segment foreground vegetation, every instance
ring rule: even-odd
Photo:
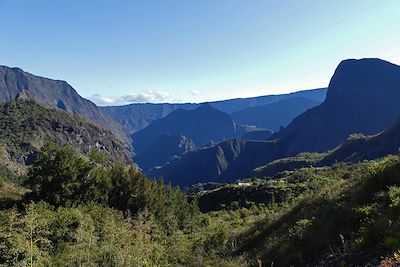
[[[178,188],[167,185],[161,180],[149,181],[136,167],[117,164],[110,165],[101,153],[93,152],[89,159],[78,156],[71,147],[65,146],[60,148],[48,143],[38,155],[34,165],[30,167],[26,179],[19,186],[11,176],[2,178],[0,194],[2,206],[0,213],[0,265],[9,266],[175,266],[202,265],[215,259],[206,255],[216,250],[225,237],[219,232],[207,232],[208,221],[202,217],[194,200],[189,201],[186,195]],[[232,266],[229,259],[224,259],[220,264]]]
[[[201,210],[207,211],[213,220],[227,223],[234,232],[230,237],[234,244],[230,250],[232,255],[246,255],[247,259],[260,259],[265,266],[334,266],[363,266],[367,264],[371,266],[393,266],[390,264],[400,263],[400,158],[396,156],[389,156],[380,160],[368,161],[351,165],[337,164],[331,167],[319,168],[304,168],[263,179],[251,179],[232,185],[225,185],[207,192],[198,193],[200,196],[198,200]]]
[[[148,180],[136,167],[109,163],[100,152],[92,152],[90,157],[81,157],[70,147],[57,147],[48,143],[38,155],[25,177],[17,176],[2,167],[0,186],[0,266],[260,266],[349,266],[353,265],[390,266],[400,262],[400,156],[390,156],[377,160],[350,165],[336,164],[330,167],[306,168],[283,172],[269,177],[250,179],[234,184],[214,186],[209,190],[201,190],[188,196],[178,188],[167,185],[161,180]]]

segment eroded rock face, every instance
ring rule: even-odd
[[[36,153],[46,142],[51,141],[58,145],[70,145],[83,155],[89,155],[93,149],[103,151],[108,159],[113,162],[122,161],[120,162],[131,163],[131,153],[122,141],[121,141],[110,132],[83,118],[78,116],[69,114],[63,111],[46,107],[38,104],[31,100],[14,100],[0,104],[0,144],[6,150],[9,160],[16,162],[18,164],[29,164],[33,163]]]

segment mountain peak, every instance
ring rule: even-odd
[[[380,59],[367,58],[358,60],[352,59],[342,61],[337,68],[329,84],[326,101],[319,106],[309,110],[294,119],[278,137],[288,139],[288,156],[304,151],[322,151],[330,149],[343,142],[352,133],[374,134],[381,131],[396,121],[400,112],[398,102],[400,98],[400,66],[391,63]]]
[[[214,108],[209,104],[211,103],[205,102],[207,103],[203,103],[195,110],[215,110],[215,108]]]
[[[340,62],[338,66],[339,68],[341,65],[354,64],[375,64],[384,63],[388,63],[393,65],[393,64],[385,60],[378,58],[361,58],[359,59],[352,58],[348,59],[345,59]]]
[[[211,141],[220,141],[234,137],[236,133],[236,127],[234,122],[230,115],[214,108],[209,104],[203,104],[196,109],[192,110],[177,109],[166,116],[152,122],[145,128],[133,134],[132,137],[136,151],[140,153],[142,151],[157,139],[161,134],[183,135],[191,139],[196,146],[202,146],[207,144]]]
[[[359,101],[365,98],[366,100],[383,93],[382,88],[390,88],[390,92],[400,91],[395,83],[398,81],[400,71],[400,67],[387,61],[376,58],[365,58],[361,59],[350,59],[344,60],[338,65],[330,82],[326,98],[327,102],[338,101],[352,101],[357,99]]]

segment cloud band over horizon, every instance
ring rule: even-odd
[[[105,96],[98,94],[94,94],[87,98],[97,105],[101,106],[116,105],[123,105],[135,103],[157,103],[166,102],[170,96],[169,92],[159,91],[148,90],[144,90],[136,93],[132,93],[125,95],[112,97],[110,96]]]

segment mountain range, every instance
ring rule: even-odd
[[[30,162],[29,153],[43,145],[42,139],[52,140],[59,144],[73,144],[83,155],[95,147],[105,150],[113,160],[130,161],[133,155],[136,162],[151,177],[163,176],[166,181],[185,186],[200,182],[228,182],[254,175],[259,175],[291,168],[287,166],[328,165],[336,161],[351,162],[373,158],[396,152],[398,147],[396,136],[399,128],[397,123],[400,113],[400,107],[397,103],[400,98],[400,67],[380,59],[343,60],[336,69],[327,89],[302,91],[290,94],[221,101],[198,104],[135,104],[118,107],[97,107],[91,102],[81,97],[68,83],[32,75],[17,68],[0,67],[0,100],[5,101],[3,108],[3,139],[10,162]],[[301,152],[317,152],[316,157],[298,156]],[[17,123],[23,122],[21,129],[7,120],[8,115]],[[11,131],[21,132],[20,139],[12,139]],[[29,117],[23,109],[31,109],[36,117]],[[129,150],[132,140],[136,155]],[[81,118],[77,119],[76,114],[97,124],[90,123]],[[25,136],[35,136],[29,141],[24,140]]]
[[[174,110],[181,109],[192,110],[198,108],[202,103],[191,103],[175,104],[163,103],[159,104],[147,103],[137,103],[121,106],[111,106],[101,107],[101,109],[121,124],[126,132],[131,134],[144,128],[152,122],[163,117],[164,117]],[[311,100],[320,103],[325,99],[327,89],[325,88],[301,91],[287,94],[262,96],[258,97],[242,98],[232,99],[212,102],[208,102],[211,106],[225,113],[230,114],[246,109],[255,107],[264,106],[274,103],[293,98],[301,98]],[[275,117],[273,125],[266,124],[270,129],[274,128],[274,124],[285,125],[298,114],[296,113],[291,117],[283,113],[283,118]],[[296,112],[300,112],[302,108],[298,108]],[[304,112],[307,108],[305,106]]]
[[[237,112],[245,108],[270,106],[271,102],[275,106],[284,106],[286,101],[293,98],[315,103],[312,101],[321,102],[325,97],[327,89],[319,89],[303,91],[287,94],[228,100],[196,104],[135,104],[118,107],[98,107],[93,103],[83,98],[66,81],[54,80],[34,75],[17,68],[12,68],[0,65],[0,100],[7,102],[12,101],[16,98],[21,99],[32,100],[42,105],[84,117],[100,126],[109,130],[118,138],[124,142],[127,149],[132,151],[132,141],[136,139],[133,144],[137,150],[135,158],[144,170],[164,164],[189,152],[193,151],[197,147],[209,146],[223,140],[236,137],[240,137],[265,140],[270,135],[269,131],[261,132],[262,128],[258,125],[249,126],[245,125],[237,125],[228,113]],[[274,118],[284,125],[292,115],[282,114]],[[50,127],[42,127],[43,131],[50,136],[55,135]],[[148,157],[155,154],[160,155],[158,158]],[[244,130],[240,135],[239,128]],[[160,151],[163,148],[169,148],[164,151]],[[247,134],[250,128],[252,132]],[[304,110],[309,107],[305,105]],[[131,137],[127,135],[133,133]]]
[[[234,138],[238,138],[246,140],[267,140],[272,133],[268,128],[276,130],[288,124],[297,115],[320,103],[314,100],[302,97],[298,97],[297,95],[318,99],[325,94],[324,89],[317,89],[285,95],[263,97],[252,99],[230,100],[219,102],[215,102],[191,105],[187,104],[177,105],[164,105],[152,106],[152,108],[171,108],[184,107],[174,110],[164,117],[155,120],[151,122],[144,128],[136,132],[131,135],[135,152],[141,154],[140,156],[135,156],[135,160],[144,171],[157,166],[161,166],[177,156],[184,155],[180,153],[173,153],[166,157],[164,156],[165,161],[154,161],[149,157],[143,155],[165,155],[164,148],[167,144],[159,145],[152,145],[163,134],[179,136],[184,136],[193,141],[196,147],[210,146],[224,140]],[[277,101],[270,104],[244,109],[231,114],[221,111],[221,109],[232,109],[239,106],[254,105],[261,104],[264,101]],[[171,141],[172,143],[168,145],[170,151],[179,151],[178,142]],[[143,117],[140,119],[134,117],[133,121],[142,121]],[[177,146],[171,150],[173,142]],[[156,114],[153,109],[150,114]],[[151,146],[151,152],[147,151]],[[143,106],[133,106],[138,108]],[[116,109],[111,108],[114,112]],[[231,118],[236,115],[235,119]],[[165,142],[165,138],[161,139]]]
[[[135,105],[141,112],[134,111],[131,106],[100,109],[81,97],[66,83],[33,76],[18,69],[2,68],[0,112],[0,218],[3,243],[0,263],[26,264],[32,254],[24,249],[14,252],[29,242],[28,225],[36,225],[37,239],[45,241],[33,244],[33,253],[43,257],[31,257],[31,263],[46,266],[53,262],[63,265],[77,264],[76,255],[82,247],[81,236],[87,237],[93,247],[84,251],[95,264],[104,266],[139,265],[144,262],[144,254],[149,265],[244,266],[393,266],[399,261],[400,131],[400,66],[378,59],[363,59],[341,61],[332,77],[325,97],[323,89],[284,95],[196,104],[152,104]],[[128,112],[115,121],[103,112],[107,109]],[[150,229],[143,254],[143,236],[129,234]],[[122,128],[117,124],[127,118],[133,114],[123,126],[125,137],[117,136]],[[324,94],[324,101],[299,96]],[[142,172],[156,179],[150,181]],[[108,257],[116,253],[122,257]],[[135,146],[135,154],[129,147]],[[135,262],[124,261],[134,258]]]
[[[400,106],[396,104],[400,98],[400,67],[379,59],[362,59],[360,60],[346,60],[341,62],[337,68],[330,82],[326,99],[321,105],[311,108],[297,117],[285,128],[271,136],[269,141],[254,141],[232,140],[222,142],[213,147],[199,150],[188,153],[182,157],[171,162],[160,168],[156,168],[147,172],[149,176],[162,176],[168,181],[179,184],[187,185],[207,181],[233,181],[250,175],[255,168],[277,159],[295,155],[301,152],[322,152],[334,148],[345,141],[349,135],[354,133],[373,134],[378,133],[397,121],[400,114]]]

